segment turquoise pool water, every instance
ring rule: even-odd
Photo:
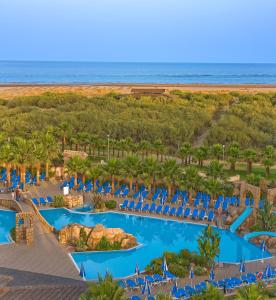
[[[11,242],[10,234],[10,230],[14,227],[15,227],[15,214],[17,214],[13,211],[7,210],[0,210],[0,244]]]
[[[55,209],[39,210],[45,219],[58,230],[70,223],[77,223],[90,226],[100,223],[107,227],[119,227],[132,234],[136,237],[141,246],[134,249],[125,251],[105,252],[72,253],[73,258],[78,267],[83,263],[86,271],[86,278],[91,280],[97,278],[98,273],[104,275],[107,269],[116,278],[120,278],[128,276],[134,273],[136,262],[142,271],[152,259],[162,255],[164,251],[171,251],[176,252],[182,249],[188,249],[192,251],[197,251],[197,238],[205,225],[201,225],[174,221],[120,213],[114,213],[110,212],[97,214],[81,213],[72,212],[62,208]],[[214,229],[220,233],[221,237],[221,251],[218,261],[237,263],[242,259],[249,260],[253,260],[262,258],[262,253],[260,248],[248,242],[227,230]],[[269,257],[270,255],[267,251],[263,257]]]

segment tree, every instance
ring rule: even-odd
[[[146,157],[142,163],[141,166],[141,172],[140,176],[147,184],[149,192],[150,190],[151,192],[151,188],[152,184],[154,187],[157,176],[160,174],[160,166],[157,161],[157,160],[151,157]]]
[[[93,179],[93,184],[95,190],[96,187],[96,182],[97,178],[98,180],[102,179],[104,172],[103,173],[103,168],[99,165],[93,167],[88,171],[88,175],[90,179]]]
[[[247,172],[250,173],[252,172],[252,166],[253,162],[256,158],[256,154],[257,154],[255,150],[251,149],[248,149],[244,151],[244,155],[243,153],[245,159],[247,163]]]
[[[0,160],[6,168],[7,172],[7,182],[10,183],[10,177],[11,165],[14,160],[14,148],[11,143],[4,143],[0,149]]]
[[[184,161],[185,161],[185,165],[186,165],[188,164],[188,160],[190,156],[192,151],[192,147],[190,143],[184,143],[180,148],[178,152],[178,155],[181,159],[182,166]]]
[[[270,174],[270,168],[274,165],[275,161],[275,151],[273,146],[269,145],[270,146],[266,146],[266,147],[263,154],[263,165],[265,166],[266,172],[266,173],[267,178]]]
[[[220,161],[214,160],[210,162],[208,167],[207,170],[207,175],[215,179],[222,178],[224,177],[223,165],[218,162]]]
[[[219,161],[221,156],[223,155],[223,145],[219,144],[214,144],[211,149],[211,152],[214,157]]]
[[[114,281],[111,275],[107,273],[103,279],[100,275],[97,282],[88,284],[89,288],[88,289],[85,293],[80,296],[80,300],[125,300],[128,298],[125,296],[125,292],[124,289],[120,287],[116,281]]]
[[[222,300],[226,299],[220,290],[217,288],[208,283],[207,282],[207,287],[203,292],[198,295],[193,296],[192,295],[191,300]]]
[[[159,159],[159,155],[162,153],[164,146],[161,140],[162,139],[156,139],[153,144],[153,148],[156,154],[157,161]]]
[[[228,159],[231,165],[230,169],[232,170],[230,171],[235,171],[236,163],[240,156],[240,148],[238,143],[232,143],[228,149]]]
[[[184,171],[184,173],[178,179],[178,184],[179,184],[181,188],[183,188],[187,189],[189,193],[189,197],[190,201],[192,200],[193,192],[198,191],[201,186],[202,182],[202,178],[200,177],[198,173],[198,169],[194,166],[188,166]]]
[[[208,157],[208,149],[206,147],[202,146],[199,146],[201,147],[195,149],[194,154],[194,156],[198,162],[198,166],[200,167],[203,167],[203,161],[207,159]]]
[[[257,222],[263,231],[271,231],[275,230],[276,220],[276,215],[272,213],[274,212],[272,210],[273,206],[266,200],[265,199],[264,205],[262,209],[258,209],[257,218]]]
[[[220,238],[219,233],[215,231],[212,227],[213,226],[208,225],[203,231],[199,237],[198,240],[198,246],[201,256],[205,258],[208,263],[209,266],[212,266],[214,263],[214,259],[219,255],[220,251]]]
[[[143,140],[139,143],[138,148],[141,151],[142,155],[142,156],[143,161],[146,154],[146,157],[148,153],[151,149],[151,143],[150,145],[149,141],[145,140]]]
[[[171,159],[164,162],[161,167],[161,175],[168,187],[168,196],[171,196],[172,192],[172,188],[175,184],[176,179],[177,179],[180,172],[180,168],[178,162],[177,164],[176,160]]]
[[[122,175],[129,179],[130,190],[132,189],[132,185],[134,180],[137,178],[141,171],[141,164],[140,159],[136,156],[129,156],[123,161],[122,166]]]
[[[46,133],[43,134],[41,138],[41,142],[43,146],[44,150],[45,166],[46,179],[50,178],[49,177],[49,165],[53,159],[57,158],[58,157],[59,149],[57,141],[51,131],[52,130],[47,130]]]
[[[78,156],[72,156],[74,157],[70,157],[66,163],[67,170],[69,174],[70,175],[74,176],[74,185],[77,186],[77,180],[78,174],[80,174],[82,173],[85,162],[85,159],[82,158]]]
[[[103,167],[103,170],[109,178],[110,176],[111,182],[111,188],[114,193],[115,188],[115,184],[114,181],[115,177],[120,175],[120,171],[121,165],[120,161],[117,159],[111,159],[106,163],[108,164]]]
[[[217,195],[223,190],[221,182],[216,179],[212,178],[211,179],[207,179],[205,182],[205,186],[209,194],[211,194],[211,200],[213,200],[217,198]]]
[[[262,285],[260,284],[256,285],[252,285],[243,287],[238,289],[236,297],[233,299],[238,300],[263,300],[268,299],[268,298]]]

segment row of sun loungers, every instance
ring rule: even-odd
[[[50,196],[45,197],[47,198],[41,197],[39,199],[37,198],[32,198],[33,203],[37,206],[45,205],[50,204],[53,202],[53,198]]]
[[[190,217],[192,219],[197,219],[201,220],[206,219],[211,222],[214,218],[214,212],[215,211],[211,210],[208,212],[204,209],[200,209],[196,208],[192,211],[190,207],[185,207],[187,208],[181,207],[183,206],[177,208],[175,207],[170,207],[170,205],[157,205],[154,203],[150,203],[152,204],[147,203],[143,204],[143,202],[128,201],[126,198],[120,206],[121,210],[135,211],[147,213],[147,212],[178,217],[179,218],[186,218]]]
[[[219,289],[225,289],[229,291],[248,285],[255,284],[258,282],[256,274],[252,273],[243,274],[239,277],[224,278],[224,279],[216,281],[209,281],[211,280],[202,281],[197,284],[193,286],[189,285],[182,287],[173,287],[171,291],[171,296],[172,294],[173,299],[188,299],[195,295],[200,295],[207,287],[207,283],[208,283]],[[152,276],[146,276],[145,278],[137,277],[135,281],[131,279],[124,281],[120,281],[119,284],[121,287],[126,288],[134,289],[140,286],[140,287],[145,285],[145,281],[147,280],[149,284],[157,284],[163,282],[167,279],[160,275],[156,274]],[[274,279],[276,275],[276,270],[273,270],[272,275],[269,279],[263,276],[262,281],[269,281]],[[135,295],[130,298],[132,300],[141,300],[141,296]],[[151,299],[154,299],[154,296],[151,296]]]

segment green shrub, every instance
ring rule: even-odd
[[[178,277],[182,278],[186,276],[189,272],[189,269],[185,266],[179,265],[181,264],[174,263],[170,263],[168,267],[170,272],[171,272]]]
[[[60,207],[65,207],[66,205],[64,200],[63,195],[55,195],[53,201],[52,206],[57,208]]]
[[[207,269],[201,266],[195,266],[194,270],[194,274],[197,276],[205,275],[207,273]]]
[[[14,226],[10,231],[10,235],[13,241],[16,241],[16,229]]]
[[[118,242],[114,242],[113,244],[109,242],[106,238],[107,237],[102,237],[98,245],[97,245],[95,250],[100,251],[105,251],[116,250],[120,250],[121,248],[121,244]]]
[[[110,200],[105,202],[105,206],[106,208],[111,210],[116,208],[117,204],[118,203],[114,200]]]

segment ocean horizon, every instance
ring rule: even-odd
[[[44,61],[0,61],[0,84],[77,84],[118,83],[171,84],[276,84],[276,63],[180,63],[134,62],[90,62]]]

